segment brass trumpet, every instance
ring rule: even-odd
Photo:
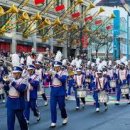
[[[4,81],[6,82],[10,81],[10,79],[8,75],[5,75],[3,78]]]

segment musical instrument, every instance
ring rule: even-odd
[[[109,101],[109,97],[107,93],[104,91],[100,91],[99,94],[99,101],[102,103],[107,103]]]
[[[85,89],[77,89],[77,97],[81,98],[85,98],[87,95],[87,93]]]
[[[110,83],[110,87],[112,88],[116,88],[116,81],[115,80],[111,80]]]
[[[6,82],[10,81],[10,79],[9,75],[5,75],[3,78],[4,81]]]
[[[3,6],[0,6],[0,17],[5,15],[8,14],[10,15],[8,19],[7,19],[1,27],[0,30],[0,35],[2,35],[13,27],[10,26],[10,28],[8,28],[9,24],[11,24],[12,20],[16,15],[17,14],[19,13],[22,8],[26,6],[29,2],[29,0],[24,0],[17,6],[13,4],[12,4],[10,8],[6,11],[1,7]]]
[[[123,95],[125,95],[130,93],[130,89],[129,89],[128,85],[123,85],[121,89],[122,96]]]

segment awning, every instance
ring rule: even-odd
[[[95,5],[100,6],[122,6],[122,4],[126,4],[130,5],[130,0],[101,0]]]

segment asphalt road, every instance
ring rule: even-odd
[[[101,111],[98,113],[95,112],[95,107],[89,103],[88,103],[84,109],[83,108],[78,111],[75,110],[75,101],[67,101],[66,104],[67,111],[69,119],[69,121],[67,125],[66,126],[62,126],[62,120],[60,116],[60,112],[58,110],[58,118],[57,127],[53,129],[58,130],[130,130],[130,105],[125,104],[127,103],[123,103],[119,106],[115,106],[114,104],[109,104],[109,109],[105,113],[103,105],[102,107],[101,105]],[[41,100],[39,100],[39,107],[41,114],[41,119],[39,123],[37,123],[35,117],[34,117],[31,112],[30,126],[30,130],[49,130],[52,128],[49,128],[51,122],[50,119],[50,111],[49,106],[45,107],[44,108],[43,101]],[[4,105],[0,104],[0,130],[7,130],[6,117],[7,119],[6,113],[6,109]],[[20,130],[19,127],[17,120],[16,121],[16,129],[14,130]]]

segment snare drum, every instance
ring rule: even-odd
[[[109,101],[109,97],[107,93],[105,91],[101,91],[99,94],[99,101],[102,103],[107,103]]]
[[[87,95],[87,94],[86,90],[82,89],[77,89],[77,97],[81,98],[85,98]]]
[[[91,82],[91,79],[90,78],[86,78],[86,82],[89,83]]]
[[[110,83],[110,87],[112,88],[116,88],[116,81],[115,80],[111,80]]]
[[[121,89],[122,96],[123,95],[125,95],[130,93],[130,89],[129,89],[128,85],[123,85]]]

